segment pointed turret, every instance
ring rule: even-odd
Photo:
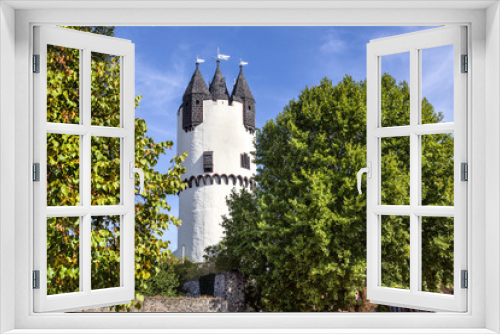
[[[217,59],[217,67],[212,82],[211,82],[209,87],[209,91],[213,100],[229,100],[229,94],[227,89],[225,77],[223,75],[220,69],[220,59]]]
[[[243,105],[243,120],[245,128],[251,132],[255,132],[255,101],[249,87],[245,77],[243,73],[243,67],[244,66],[240,65],[240,71],[236,82],[232,91],[231,100],[241,102]]]
[[[211,98],[209,90],[199,69],[199,63],[196,63],[196,68],[188,85],[183,96],[183,101],[182,105],[183,111],[183,130],[188,131],[193,130],[195,126],[200,125],[203,121],[203,101]]]

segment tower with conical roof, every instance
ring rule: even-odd
[[[246,129],[253,133],[255,130],[255,101],[243,73],[243,65],[240,65],[240,71],[236,82],[232,91],[231,100],[241,102],[243,105],[243,122]]]
[[[183,110],[182,120],[183,120],[182,126],[185,131],[189,131],[203,122],[203,101],[211,99],[210,93],[199,69],[199,63],[196,63],[196,68],[188,85],[183,96],[181,109]]]
[[[209,91],[214,101],[219,100],[229,100],[229,94],[227,89],[225,77],[224,77],[220,68],[220,61],[218,58],[216,62],[217,64],[217,68],[211,83],[210,84]]]
[[[253,142],[255,137],[255,101],[243,73],[242,65],[237,80],[230,96],[218,58],[214,76],[208,88],[200,71],[198,63],[184,94],[178,113],[177,154],[189,153],[183,165],[186,169],[183,177],[188,187],[179,193],[179,217],[182,223],[178,231],[178,247],[174,255],[181,257],[186,257],[196,262],[202,262],[205,249],[210,246],[217,245],[222,239],[224,231],[221,225],[223,215],[228,215],[226,200],[233,189],[251,188],[254,184],[255,165],[250,158],[250,152],[254,150]]]

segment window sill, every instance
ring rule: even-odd
[[[102,330],[96,329],[87,330],[75,329],[71,330],[65,329],[52,330],[48,329],[43,330],[27,329],[21,330],[12,330],[4,333],[7,334],[91,334],[168,334],[225,334],[242,333],[247,334],[253,333],[266,334],[300,334],[304,333],[311,334],[377,334],[381,333],[386,334],[454,334],[494,334],[495,332],[485,329],[211,329],[207,330],[197,329],[132,329],[125,330],[115,329]]]

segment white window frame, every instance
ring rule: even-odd
[[[35,26],[34,31],[34,53],[39,55],[39,73],[33,74],[34,94],[34,162],[39,164],[39,181],[33,184],[34,202],[34,269],[39,271],[39,289],[34,289],[34,311],[38,312],[79,310],[101,306],[130,303],[135,295],[135,274],[134,263],[135,256],[134,237],[135,211],[133,171],[135,158],[135,82],[134,69],[135,59],[134,44],[127,40],[61,28],[42,26]],[[80,99],[79,108],[80,124],[52,123],[47,121],[47,45],[62,46],[79,50],[80,80],[79,93]],[[80,276],[78,292],[47,295],[47,221],[48,217],[78,217],[80,221],[80,231],[79,268]],[[76,206],[47,206],[47,137],[48,133],[78,135],[80,139],[79,160],[80,179],[79,185],[80,203]],[[120,127],[92,126],[91,95],[91,59],[92,51],[120,57]],[[117,287],[93,290],[91,286],[91,244],[92,216],[105,216],[116,215],[120,217],[120,281]],[[94,136],[120,139],[120,203],[116,205],[91,205],[91,141]]]
[[[467,270],[467,220],[467,182],[461,181],[461,163],[467,163],[466,123],[467,107],[467,73],[461,73],[461,55],[467,55],[466,26],[450,26],[437,28],[373,40],[367,45],[367,162],[371,169],[371,176],[367,181],[367,296],[372,302],[387,305],[400,306],[428,310],[441,310],[464,312],[467,308],[466,299],[468,290],[461,288],[461,270]],[[421,233],[422,217],[454,217],[454,295],[442,294],[421,291],[422,265],[422,244]],[[445,45],[453,45],[453,67],[454,106],[453,110],[454,122],[431,124],[422,124],[421,108],[422,102],[422,50],[438,47]],[[422,170],[421,161],[422,157],[421,136],[432,134],[454,133],[454,206],[422,206]],[[409,289],[399,289],[382,286],[382,259],[381,230],[382,218],[391,215],[409,217],[410,225],[410,276]],[[382,127],[381,84],[383,56],[409,53],[410,91],[410,123],[405,126]],[[382,138],[408,137],[410,146],[410,202],[406,205],[382,205],[381,200],[382,185],[381,180],[382,169],[381,144]]]
[[[2,271],[0,278],[0,328],[2,332],[23,333],[63,333],[78,332],[74,328],[91,329],[93,333],[155,332],[158,328],[163,333],[208,331],[216,333],[248,332],[249,327],[253,332],[392,333],[416,333],[410,328],[418,328],[420,333],[500,333],[500,260],[500,231],[498,222],[500,218],[500,137],[499,133],[500,85],[500,12],[497,1],[437,1],[405,1],[370,1],[369,6],[364,1],[270,1],[223,2],[151,2],[83,1],[79,2],[7,1],[0,3],[0,69],[0,107],[0,210],[0,263]],[[32,259],[31,255],[33,213],[31,207],[32,184],[30,180],[32,148],[32,100],[31,63],[32,27],[37,24],[89,25],[409,25],[466,24],[469,28],[469,88],[468,151],[470,155],[468,230],[469,305],[467,313],[405,314],[198,314],[34,314],[31,281]],[[10,135],[15,137],[14,148]],[[11,85],[15,78],[15,91]],[[16,194],[12,200],[12,188]]]

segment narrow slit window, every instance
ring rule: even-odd
[[[212,173],[214,168],[213,157],[213,151],[205,151],[203,154],[203,164],[204,172],[207,173]]]
[[[242,153],[244,154],[240,154],[240,156],[241,168],[250,169],[250,156],[246,153]]]

